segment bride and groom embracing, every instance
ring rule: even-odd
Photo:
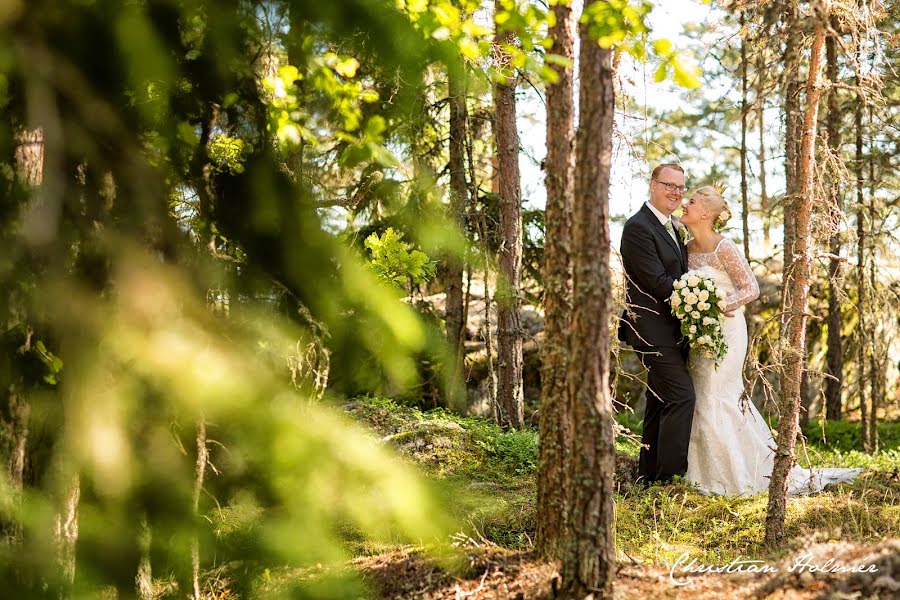
[[[751,401],[742,409],[743,367],[748,342],[744,306],[760,296],[756,278],[734,242],[716,233],[717,225],[724,224],[730,214],[722,194],[712,186],[701,187],[682,203],[686,191],[684,170],[677,164],[660,164],[651,173],[650,198],[625,224],[621,244],[621,254],[626,277],[626,309],[619,324],[619,339],[633,348],[648,372],[646,402],[638,470],[642,481],[666,483],[680,475],[706,494],[753,495],[767,490],[774,460],[775,443],[769,427]],[[722,329],[728,350],[718,363],[701,352],[691,353],[669,304],[676,280],[689,271],[698,271],[725,293]],[[818,491],[830,483],[853,480],[862,469],[805,469],[795,466],[790,473],[788,494],[797,495]],[[683,213],[680,222],[671,216],[680,207]]]

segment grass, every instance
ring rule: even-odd
[[[900,423],[882,423],[880,433],[882,450],[871,456],[855,449],[859,439],[854,437],[853,423],[829,423],[823,426],[815,424],[806,430],[809,459],[812,466],[865,467],[866,471],[855,483],[833,486],[814,496],[789,500],[785,533],[791,542],[774,554],[763,542],[767,496],[749,498],[699,495],[685,482],[665,487],[620,487],[624,491],[616,496],[616,544],[619,551],[641,563],[669,564],[686,551],[706,564],[718,564],[736,558],[780,555],[809,538],[874,543],[900,535],[900,485],[895,472],[900,463],[897,446],[900,435]],[[379,397],[354,400],[352,412],[419,465],[438,485],[452,514],[469,528],[468,534],[510,549],[529,548],[535,528],[535,474],[539,449],[536,431],[508,431],[477,417],[460,417],[441,410],[424,412]],[[616,450],[627,456],[636,457],[639,448],[633,441],[619,438]],[[637,420],[622,416],[622,422],[634,430]]]

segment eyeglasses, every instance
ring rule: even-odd
[[[683,194],[686,192],[686,186],[679,186],[673,183],[664,182],[657,180],[653,180],[665,186],[666,190],[669,192],[675,192],[677,191]]]

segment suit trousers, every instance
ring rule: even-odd
[[[655,481],[668,482],[675,476],[684,476],[687,471],[687,461],[695,401],[694,387],[687,368],[688,347],[671,347],[635,348],[638,356],[648,372],[648,385],[643,423],[642,444],[649,447],[640,450],[639,465],[639,475],[649,482]]]

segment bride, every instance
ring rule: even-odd
[[[747,350],[748,336],[743,306],[759,297],[759,289],[754,274],[734,243],[715,232],[716,226],[724,223],[730,216],[726,203],[716,187],[706,186],[699,189],[683,204],[681,221],[690,231],[693,237],[687,244],[690,269],[701,271],[727,293],[723,331],[729,349],[716,370],[713,360],[692,352],[690,359],[690,371],[697,395],[689,447],[686,479],[708,494],[753,495],[768,490],[776,443],[768,426],[752,402],[742,409],[743,365]],[[804,469],[796,465],[790,473],[789,496],[817,492],[830,483],[853,480],[862,469]]]

